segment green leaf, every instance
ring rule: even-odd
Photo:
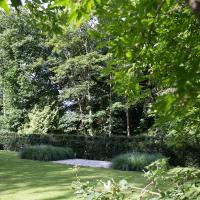
[[[167,5],[169,6],[171,2],[171,0],[166,0]]]
[[[62,6],[65,6],[66,8],[70,8],[68,7],[73,3],[69,0],[57,0],[55,2],[54,0],[54,4],[50,7]]]
[[[9,9],[8,5],[7,0],[0,0],[0,7],[3,8],[6,13],[10,12],[9,11]]]
[[[128,59],[132,59],[132,53],[133,52],[129,51],[127,53],[126,51],[126,56]]]

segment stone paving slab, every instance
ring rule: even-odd
[[[63,160],[53,161],[53,163],[64,164],[69,165],[73,165],[86,166],[90,167],[105,168],[110,168],[111,166],[111,162],[107,161],[90,160],[83,159],[66,159],[68,160]]]

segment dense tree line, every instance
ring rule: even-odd
[[[105,117],[109,123],[102,122],[108,126],[108,135],[111,130],[116,130],[114,124],[115,112],[110,108],[118,108],[118,115],[124,115],[127,117],[120,117],[122,124],[126,124],[126,128],[123,127],[123,131],[128,135],[132,132],[132,119],[133,115],[130,116],[131,111],[134,106],[143,103],[145,110],[151,118],[156,120],[154,133],[163,134],[174,143],[179,143],[183,144],[189,141],[195,141],[199,136],[199,77],[199,21],[197,17],[199,13],[199,5],[198,1],[186,1],[182,0],[178,1],[127,1],[123,2],[113,1],[105,1],[97,2],[92,0],[79,2],[78,1],[76,7],[73,1],[68,1],[72,3],[59,2],[51,0],[44,8],[40,1],[33,2],[29,2],[25,5],[31,12],[30,16],[34,18],[35,27],[39,27],[43,26],[42,33],[44,33],[43,37],[47,37],[47,31],[54,27],[50,34],[53,38],[53,31],[62,33],[67,31],[62,26],[66,24],[66,20],[71,22],[75,21],[75,25],[80,25],[84,19],[96,19],[95,31],[93,33],[98,41],[107,53],[103,52],[96,48],[95,40],[88,38],[88,34],[82,35],[81,43],[72,39],[77,34],[68,34],[64,41],[62,37],[56,37],[60,42],[60,46],[45,43],[46,47],[51,55],[44,55],[51,59],[51,66],[47,67],[50,72],[44,77],[52,76],[47,80],[43,80],[41,84],[51,83],[55,88],[49,92],[57,92],[57,100],[46,99],[41,101],[52,108],[52,105],[58,105],[54,112],[60,116],[54,118],[58,121],[52,126],[58,129],[59,124],[64,124],[63,102],[72,103],[70,111],[76,108],[80,119],[79,121],[81,125],[77,125],[75,129],[82,127],[90,135],[93,128],[93,119],[97,122],[95,115],[96,111],[93,107],[92,88],[95,81],[88,80],[87,64],[83,63],[76,65],[82,59],[80,55],[88,55],[84,57],[90,59],[89,56],[96,51],[101,56],[105,63],[107,62],[103,57],[108,55],[108,51],[111,55],[111,58],[106,65],[105,69],[101,66],[106,83],[108,99],[107,106],[103,109],[107,111]],[[13,121],[8,127],[16,126],[15,131],[24,124],[31,120],[24,116],[28,109],[32,110],[37,109],[33,107],[25,109],[26,111],[21,113],[20,102],[25,101],[30,106],[28,98],[23,92],[19,90],[21,82],[18,69],[8,73],[16,75],[9,78],[8,74],[9,85],[2,81],[2,114],[11,112],[6,107],[15,108],[10,110],[14,113],[3,119],[3,123],[8,124],[9,116]],[[67,81],[59,78],[59,74],[54,67],[57,65],[59,70],[64,62],[69,66],[80,66],[85,69],[81,77],[80,81],[74,81],[73,78],[69,81],[68,90],[62,85],[62,81]],[[85,94],[78,97],[74,101],[69,96],[69,88],[75,83],[77,91],[83,89]],[[9,48],[3,54],[2,62],[10,62],[15,60]],[[66,52],[63,47],[67,37],[71,38],[73,42],[66,42],[69,48]],[[60,92],[64,94],[68,93],[68,98],[62,99]],[[12,83],[13,85],[12,89],[5,89]],[[20,92],[23,94],[19,97],[13,97]],[[60,20],[59,26],[52,26]],[[77,30],[79,37],[83,31]],[[16,63],[12,62],[9,66],[16,66]],[[8,78],[1,72],[3,76],[2,80]],[[86,121],[81,117],[83,111]],[[7,47],[2,42],[3,50]],[[10,44],[13,42],[6,36]],[[4,20],[8,19],[3,13]],[[13,102],[8,100],[10,95]],[[62,75],[70,78],[66,73]],[[139,126],[134,124],[134,129]],[[49,95],[41,95],[45,98]],[[141,118],[147,118],[144,114]],[[63,123],[59,119],[63,118]],[[79,76],[77,73],[73,76]],[[138,120],[142,123],[144,120]],[[40,20],[39,24],[36,19]],[[43,12],[39,12],[42,8]],[[34,91],[33,87],[30,91]]]
[[[189,142],[197,142],[199,138],[199,39],[199,12],[200,4],[198,0],[181,0],[177,1],[173,0],[142,0],[134,1],[130,0],[118,1],[110,1],[104,0],[100,1],[90,0],[84,0],[80,2],[68,1],[59,2],[52,0],[45,10],[47,12],[51,7],[51,3],[58,7],[64,6],[68,13],[68,21],[73,22],[77,25],[94,16],[98,21],[97,26],[99,31],[97,35],[101,38],[110,38],[102,43],[106,44],[110,52],[113,56],[112,61],[113,67],[108,71],[112,73],[113,84],[116,92],[123,97],[127,107],[134,105],[139,101],[149,99],[148,104],[148,115],[154,117],[155,121],[153,134],[165,135],[167,144],[172,143],[176,145],[184,145]]]
[[[36,21],[27,10],[22,9],[19,13],[13,10],[8,14],[1,13],[0,17],[1,21],[0,30],[0,52],[1,72],[0,76],[1,84],[0,88],[1,92],[1,107],[0,126],[1,130],[7,130],[25,134],[34,133],[44,134],[45,133],[60,133],[75,134],[98,135],[131,135],[140,133],[149,128],[152,124],[152,119],[147,117],[145,108],[146,100],[142,100],[134,106],[129,105],[126,98],[121,94],[117,95],[114,85],[118,84],[115,80],[113,74],[108,70],[113,64],[111,63],[112,55],[108,51],[106,46],[97,47],[101,39],[94,39],[90,33],[96,34],[99,30],[86,23],[77,30],[74,30],[72,26],[65,26],[63,34],[55,35],[48,35],[38,28]]]
[[[190,142],[197,142],[199,138],[199,28],[199,20],[194,13],[198,14],[198,2],[172,1],[128,1],[124,2],[112,1],[104,1],[98,2],[91,0],[77,3],[78,7],[73,7],[74,3],[68,4],[58,3],[51,1],[44,7],[40,1],[26,3],[29,12],[18,9],[7,14],[1,12],[1,28],[0,33],[1,45],[1,101],[1,129],[25,133],[37,133],[61,132],[92,135],[101,134],[105,135],[118,134],[130,135],[143,132],[153,125],[150,133],[166,136],[166,142],[181,145]],[[72,25],[75,21],[76,28]],[[86,18],[87,23],[83,23]]]

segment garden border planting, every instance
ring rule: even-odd
[[[185,166],[195,164],[200,165],[200,151],[198,143],[181,147],[172,146],[168,147],[161,138],[142,135],[132,137],[118,136],[105,137],[99,136],[76,136],[61,134],[51,134],[41,135],[37,134],[27,135],[5,134],[0,136],[0,147],[5,150],[20,151],[24,147],[30,145],[36,145],[43,144],[64,147],[69,147],[73,149],[75,153],[75,157],[78,158],[96,160],[110,160],[116,156],[123,153],[132,152],[156,153],[160,153],[167,157],[171,158],[169,161],[171,165],[175,165]]]

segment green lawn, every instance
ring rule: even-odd
[[[44,162],[27,160],[23,160],[18,158],[16,153],[10,152],[0,151],[0,200],[61,200],[68,199],[73,200],[78,199],[74,195],[71,186],[72,181],[75,181],[75,176],[71,166],[56,164],[48,162]],[[112,178],[116,180],[121,179],[125,179],[130,182],[134,183],[135,186],[141,187],[145,185],[145,179],[141,172],[126,172],[108,169],[100,169],[85,167],[80,168],[80,177],[82,181],[94,181],[98,179],[102,179],[106,180]]]

